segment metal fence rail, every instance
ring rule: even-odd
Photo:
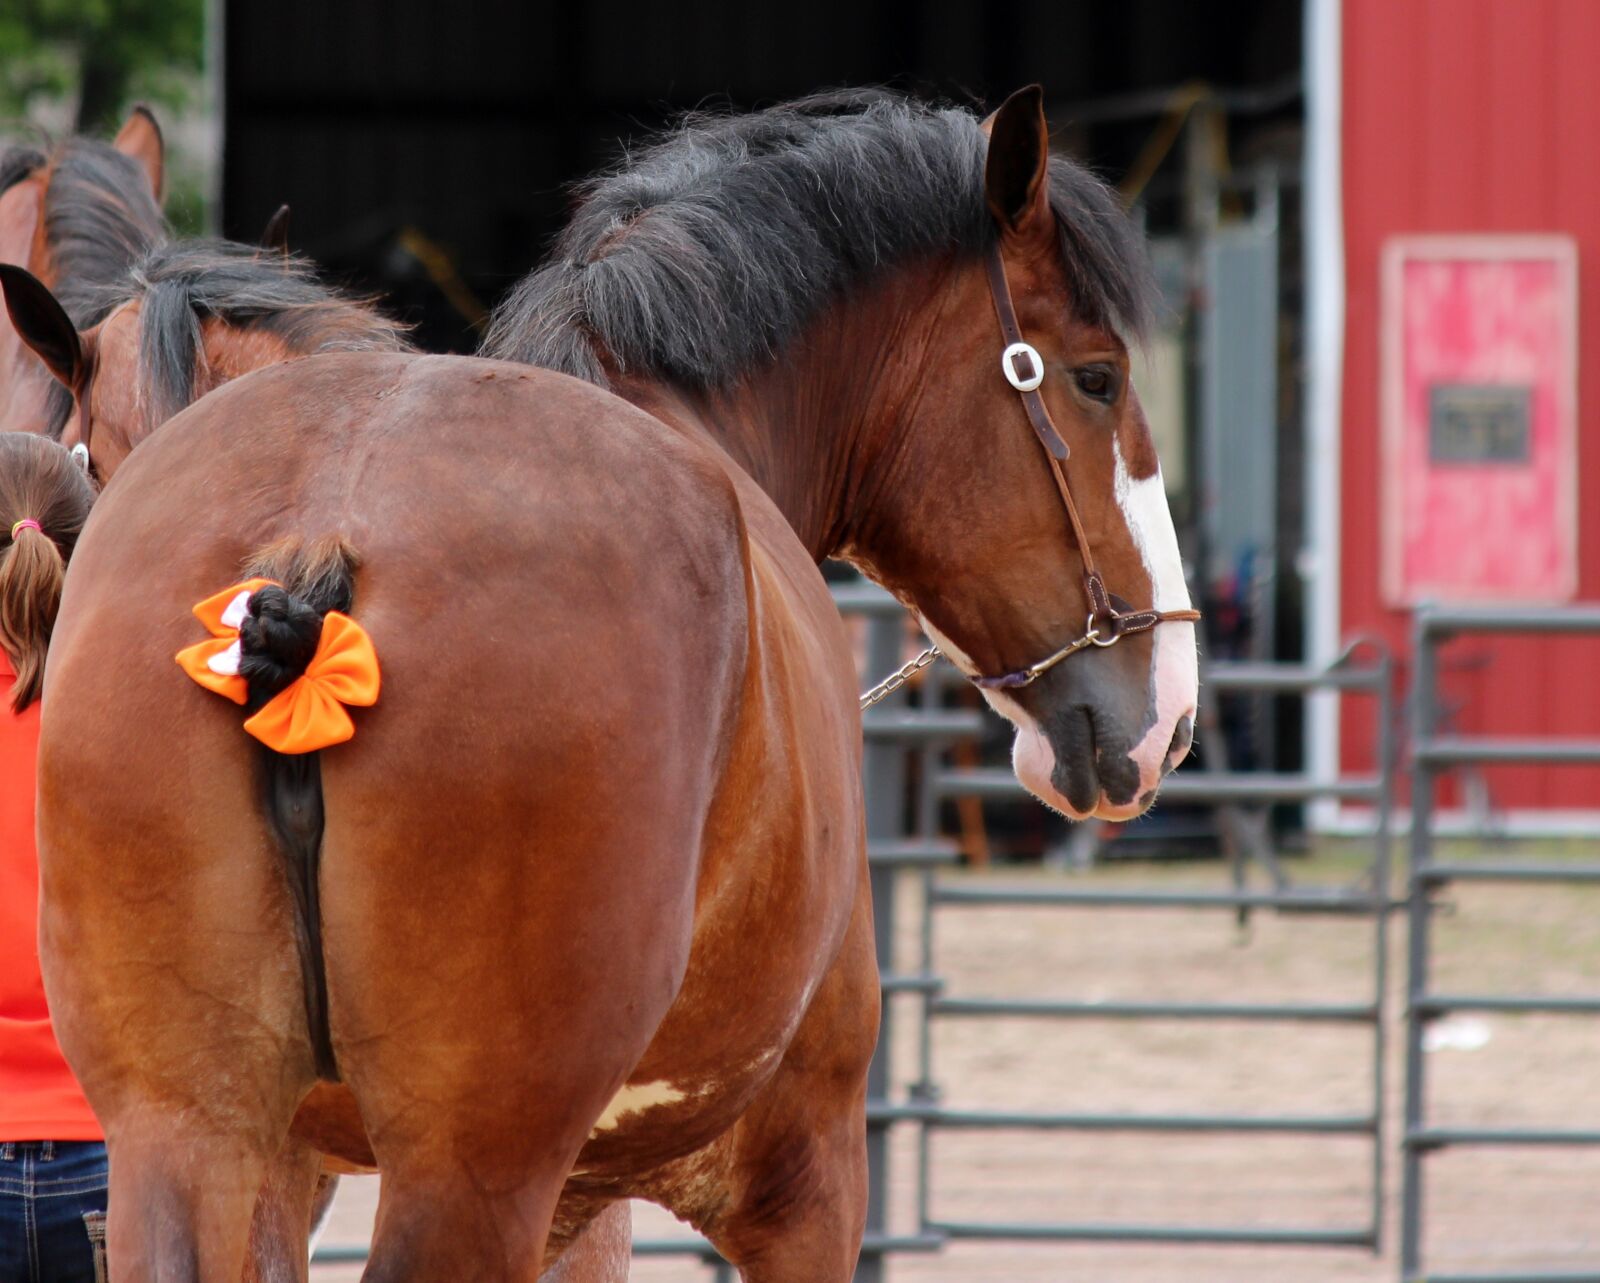
[[[1544,884],[1600,882],[1600,863],[1436,862],[1433,858],[1436,792],[1440,775],[1457,766],[1511,763],[1549,765],[1600,763],[1600,741],[1439,735],[1438,647],[1452,638],[1469,634],[1600,634],[1600,606],[1513,610],[1426,606],[1414,618],[1413,742],[1411,751],[1413,796],[1408,899],[1408,1000],[1406,1016],[1406,1076],[1401,1215],[1401,1283],[1600,1283],[1600,1270],[1428,1273],[1421,1266],[1424,1207],[1425,1156],[1450,1146],[1600,1146],[1600,1130],[1508,1127],[1480,1128],[1430,1126],[1427,1121],[1424,1037],[1428,1022],[1457,1011],[1590,1015],[1600,1013],[1600,995],[1572,997],[1535,994],[1447,994],[1429,988],[1434,898],[1439,889],[1456,881]]]
[[[1384,1007],[1388,966],[1385,921],[1390,907],[1390,817],[1393,790],[1392,665],[1375,647],[1370,662],[1349,653],[1327,670],[1300,665],[1217,664],[1205,674],[1206,689],[1306,694],[1329,689],[1372,696],[1379,702],[1379,773],[1369,777],[1316,778],[1304,775],[1183,770],[1163,785],[1163,798],[1227,805],[1337,798],[1372,802],[1375,818],[1371,859],[1360,885],[1351,888],[1208,891],[1092,890],[1064,887],[977,885],[924,874],[923,972],[935,972],[934,917],[939,912],[975,907],[1031,907],[1274,910],[1371,918],[1373,965],[1370,998],[1359,1002],[1115,1002],[973,997],[930,991],[924,995],[919,1094],[931,1100],[938,1080],[928,1028],[939,1020],[992,1018],[1317,1022],[1349,1023],[1371,1030],[1371,1104],[1358,1114],[1298,1115],[1072,1113],[925,1109],[919,1141],[919,1230],[954,1239],[1284,1245],[1379,1248],[1382,1223],[1384,1179]],[[939,1131],[1000,1130],[1146,1132],[1369,1138],[1371,1182],[1368,1217],[1361,1225],[1293,1226],[984,1222],[931,1216],[932,1139]],[[939,801],[968,795],[991,799],[1027,797],[1009,770],[939,768],[930,761],[923,827],[931,828]]]

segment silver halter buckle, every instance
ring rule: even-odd
[[[1008,382],[1019,392],[1027,392],[1035,390],[1042,384],[1044,376],[1044,364],[1038,351],[1030,344],[1021,341],[1008,345],[1004,350],[1001,357],[1002,370]],[[1032,374],[1027,377],[1019,376],[1015,366],[1017,356],[1026,356],[1031,364]]]

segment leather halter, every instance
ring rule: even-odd
[[[1002,372],[1021,397],[1027,417],[1046,454],[1049,469],[1061,496],[1084,567],[1084,581],[1089,607],[1085,633],[1032,665],[996,676],[969,677],[978,688],[1006,690],[1025,687],[1070,656],[1091,646],[1111,647],[1124,637],[1153,630],[1161,622],[1197,622],[1202,616],[1197,609],[1120,611],[1114,606],[1093,557],[1091,546],[1070,488],[1065,466],[1071,451],[1054,424],[1039,389],[1046,373],[1039,352],[1025,341],[1016,316],[998,236],[986,255],[986,271],[991,296],[1005,344],[1001,359]],[[933,645],[861,696],[860,708],[868,708],[904,685],[914,673],[928,665],[943,653]]]
[[[987,278],[999,325],[1007,345],[1002,357],[1002,372],[1020,395],[1031,426],[1045,450],[1050,471],[1062,499],[1084,567],[1084,584],[1090,608],[1083,635],[1041,660],[1025,668],[997,676],[972,678],[975,685],[987,689],[1010,689],[1029,685],[1056,664],[1090,645],[1109,647],[1127,636],[1152,630],[1161,622],[1194,622],[1202,617],[1196,609],[1120,611],[1115,608],[1094,560],[1091,546],[1072,494],[1065,467],[1071,451],[1055,426],[1038,388],[1045,373],[1039,353],[1025,342],[1017,319],[998,237],[990,246],[986,260]],[[1017,366],[1025,359],[1029,367],[1025,374]]]

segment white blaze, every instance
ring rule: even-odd
[[[1120,443],[1114,438],[1114,495],[1153,585],[1154,607],[1162,611],[1185,609],[1191,605],[1183,570],[1182,560],[1159,467],[1148,478],[1133,480],[1120,451]]]
[[[1114,495],[1151,581],[1154,607],[1161,611],[1188,609],[1191,603],[1183,571],[1182,561],[1159,466],[1148,478],[1134,480],[1129,473],[1118,443],[1114,437]],[[1141,771],[1141,793],[1155,788],[1160,783],[1169,746],[1180,717],[1193,714],[1198,701],[1198,666],[1194,624],[1166,621],[1155,628],[1152,664],[1155,717],[1150,730],[1130,754]]]

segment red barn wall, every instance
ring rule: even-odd
[[[1398,233],[1561,232],[1576,238],[1579,264],[1579,599],[1600,599],[1600,2],[1581,0],[1343,0],[1342,169],[1347,295],[1343,388],[1341,632],[1381,636],[1402,657],[1408,646],[1408,614],[1385,606],[1380,595],[1379,263],[1385,238]],[[1465,733],[1600,735],[1600,640],[1506,639],[1455,644],[1445,651],[1447,698],[1461,707],[1451,725]],[[1600,809],[1600,772],[1583,768],[1497,768],[1488,775],[1495,807]],[[1345,769],[1371,769],[1374,724],[1371,710],[1349,700],[1340,728]]]

